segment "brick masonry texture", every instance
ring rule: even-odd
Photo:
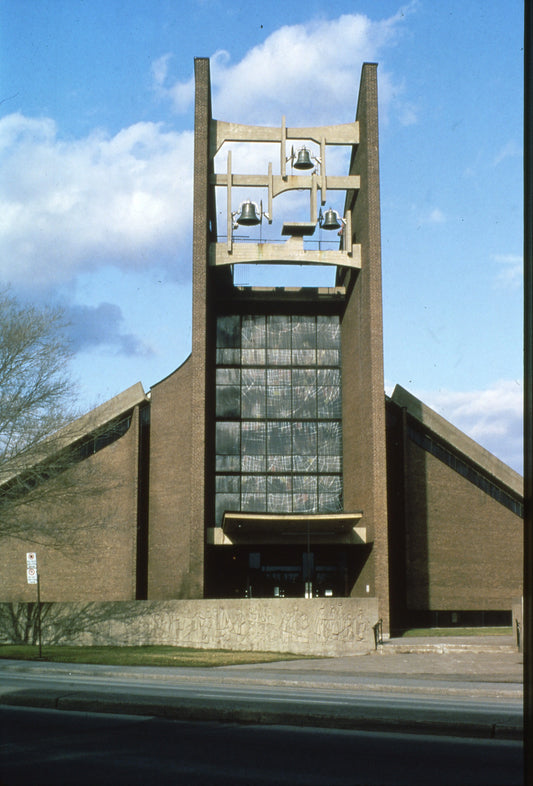
[[[361,188],[353,209],[353,227],[362,251],[362,267],[353,285],[348,286],[349,298],[342,323],[343,424],[345,510],[361,509],[363,513],[362,525],[367,527],[367,535],[373,546],[371,556],[355,587],[355,593],[362,596],[368,587],[380,600],[380,612],[387,632],[389,619],[388,598],[388,570],[385,417],[383,359],[381,269],[377,95],[377,74],[375,65],[366,64],[363,69],[357,112],[361,139],[350,173],[361,175]]]
[[[190,357],[180,368],[152,389],[150,455],[150,475],[148,573],[148,597],[155,599],[187,597],[198,581],[196,575],[191,576],[190,554],[191,524],[191,490],[195,485],[192,474],[191,413],[192,363]]]
[[[26,552],[34,551],[37,555],[42,601],[107,600],[135,599],[138,458],[139,416],[136,408],[128,431],[118,441],[67,471],[80,477],[81,487],[86,488],[77,499],[75,518],[70,520],[68,538],[62,538],[58,548],[44,545],[39,537],[39,508],[35,510],[35,539],[3,539],[0,551],[0,601],[36,601],[36,586],[26,584]],[[60,521],[64,513],[58,503],[57,517]],[[86,481],[88,471],[90,482]]]
[[[522,519],[453,470],[412,442],[408,442],[406,476],[406,548],[407,604],[409,609],[450,610],[466,610],[511,609],[513,597],[522,595]]]

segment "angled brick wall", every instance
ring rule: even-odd
[[[39,532],[40,508],[35,508],[35,536],[26,540],[11,538],[2,540],[0,551],[0,601],[36,601],[36,586],[26,584],[26,552],[36,551],[43,601],[65,601],[134,600],[136,595],[137,498],[139,426],[139,408],[135,407],[129,430],[115,442],[68,470],[80,483],[80,493],[76,500],[75,513],[68,512],[68,536],[53,546],[43,545]],[[60,522],[65,510],[57,497],[57,517]]]
[[[191,458],[192,454],[191,428],[192,414],[192,362],[190,357],[179,369],[155,386],[151,392],[150,483],[148,549],[148,599],[188,598],[197,596],[196,546],[192,524],[191,494],[195,487]]]
[[[511,610],[513,597],[522,595],[523,520],[442,462],[409,440],[407,446],[406,489],[406,546],[405,551],[407,608],[413,610]]]

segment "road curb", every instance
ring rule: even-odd
[[[22,707],[63,711],[153,717],[170,720],[263,725],[278,725],[398,733],[423,734],[469,738],[512,740],[522,741],[523,730],[521,725],[500,723],[447,721],[437,717],[427,717],[417,720],[373,714],[362,717],[352,717],[348,708],[341,708],[335,713],[313,710],[300,713],[294,711],[259,709],[235,702],[231,707],[214,701],[206,705],[197,700],[171,697],[166,697],[160,701],[154,696],[133,696],[126,698],[122,695],[109,694],[104,698],[89,692],[60,692],[43,689],[35,691],[16,691],[0,696],[0,706]]]

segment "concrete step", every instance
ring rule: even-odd
[[[385,640],[380,647],[383,654],[431,653],[435,654],[442,653],[507,653],[518,652],[514,637],[510,636],[500,637],[467,637],[429,638],[393,639]]]

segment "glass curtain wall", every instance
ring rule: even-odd
[[[338,316],[276,315],[224,315],[217,319],[216,420],[216,525],[221,526],[224,511],[264,513],[329,513],[342,510],[342,445],[340,357],[340,325]]]

